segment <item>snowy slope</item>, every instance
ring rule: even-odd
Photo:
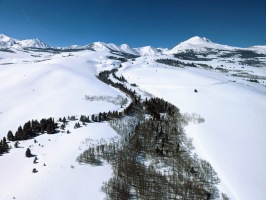
[[[149,65],[146,64],[146,60],[139,58],[135,63],[136,67],[129,64],[124,66],[120,71],[131,83],[135,83],[147,91],[172,103],[181,109],[181,112],[196,113],[205,118],[204,124],[190,124],[186,129],[188,134],[193,138],[197,153],[204,159],[210,162],[216,171],[221,179],[221,190],[227,194],[231,199],[244,200],[256,199],[261,200],[266,199],[264,181],[266,178],[266,174],[263,166],[266,164],[265,154],[264,156],[266,139],[265,131],[266,127],[265,121],[266,105],[265,96],[266,92],[266,88],[258,84],[247,83],[240,78],[234,77],[229,77],[224,74],[216,72],[192,68],[183,69],[170,67],[149,61]],[[195,88],[200,92],[194,93]]]
[[[89,102],[84,100],[85,95],[106,95],[116,97],[122,93],[104,84],[95,77],[98,72],[97,65],[100,61],[94,59],[100,57],[97,53],[89,51],[83,53],[77,53],[73,56],[65,57],[64,54],[51,57],[47,60],[43,62],[24,64],[0,65],[0,97],[1,101],[0,110],[1,114],[0,119],[3,123],[0,124],[0,136],[4,136],[9,129],[13,130],[26,121],[31,119],[54,116],[55,117],[61,117],[76,114],[92,114],[119,108],[120,107],[106,102]]]

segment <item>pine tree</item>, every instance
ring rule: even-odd
[[[7,139],[10,141],[14,141],[15,138],[11,130],[9,130],[7,135]]]
[[[28,147],[25,154],[27,158],[28,157],[31,157],[32,156],[31,151]]]
[[[18,148],[19,142],[17,140],[14,145],[15,148]]]

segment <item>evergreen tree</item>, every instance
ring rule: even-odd
[[[41,132],[41,124],[36,120],[32,120],[32,124],[31,122],[32,128],[32,132],[35,133]]]
[[[26,139],[32,137],[33,135],[32,129],[30,121],[28,121],[28,122],[24,124],[23,129],[23,137]]]
[[[31,157],[32,156],[31,151],[28,147],[25,153],[26,157]]]
[[[14,145],[15,148],[18,148],[19,146],[18,147],[19,143],[17,140]]]
[[[7,135],[7,139],[10,141],[14,141],[15,139],[15,138],[11,130],[9,130]]]

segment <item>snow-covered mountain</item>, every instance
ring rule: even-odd
[[[42,41],[38,39],[33,39],[19,40],[12,38],[9,37],[3,34],[0,34],[0,48],[50,48],[50,46],[46,44]]]
[[[209,49],[229,50],[232,50],[236,48],[234,47],[214,43],[208,39],[204,37],[195,36],[183,42],[182,42],[167,52],[167,54],[172,54],[188,50],[205,51]]]
[[[18,41],[18,44],[23,48],[29,47],[32,48],[50,48],[50,46],[46,44],[42,41],[38,39],[27,39],[29,40],[24,40]]]
[[[17,44],[15,39],[9,37],[3,34],[0,34],[0,47],[12,47],[12,46]]]
[[[220,51],[229,51],[244,50],[248,50],[266,53],[266,46],[259,46],[259,45],[246,48],[233,47],[231,46],[215,43],[208,39],[204,37],[195,36],[185,41],[180,43],[171,49],[161,48],[156,48],[151,46],[147,46],[135,48],[130,47],[128,44],[123,44],[119,46],[115,44],[111,43],[98,42],[94,42],[90,44],[82,46],[76,45],[72,45],[68,47],[52,47],[48,45],[42,41],[38,39],[32,39],[20,40],[9,37],[3,34],[0,34],[0,48],[11,48],[15,49],[32,48],[40,48],[44,49],[47,48],[75,50],[82,50],[86,49],[93,50],[99,52],[115,52],[121,54],[129,54],[137,56],[161,55],[163,54],[167,55],[176,54],[182,52],[193,51],[197,52]]]
[[[136,52],[137,50],[139,54],[143,56],[155,55],[161,53],[159,50],[153,47],[149,46],[144,46],[146,47],[135,48]]]
[[[132,48],[127,44],[123,44],[119,46],[116,45],[112,43],[107,44],[103,42],[95,42],[87,46],[91,47],[91,48],[96,51],[111,52],[118,52],[123,53],[130,54],[138,56],[142,56],[153,55],[160,53],[161,51],[153,47],[149,46],[142,47],[138,48]]]
[[[128,44],[124,44],[120,45],[121,50],[127,53],[135,55],[139,55],[139,52],[135,49],[131,48]]]

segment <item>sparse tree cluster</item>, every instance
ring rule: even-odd
[[[68,116],[68,120],[73,121],[77,120],[75,116],[74,115],[72,116]]]
[[[119,77],[114,73],[118,70],[114,71],[113,70],[112,74],[115,79],[120,80],[118,81],[125,83],[123,82],[127,82],[127,81],[122,75]]]
[[[154,118],[158,120],[164,115],[161,114],[165,113],[171,116],[175,114],[179,114],[179,109],[174,106],[171,104],[167,102],[162,99],[158,98],[152,98],[148,100],[146,99],[143,104],[144,104],[145,107],[147,112]]]
[[[123,106],[123,105],[127,104],[127,98],[123,98],[123,97],[119,95],[116,97],[109,96],[105,95],[97,96],[93,96],[85,95],[85,100],[92,101],[104,101],[115,104],[115,105],[119,105]]]
[[[79,122],[76,122],[74,126],[75,129],[82,127],[81,126]]]
[[[123,57],[107,56],[107,58],[114,60],[118,60],[122,62],[123,64],[123,62],[127,62],[127,58]]]
[[[38,133],[42,133],[46,132],[48,134],[53,134],[55,131],[57,127],[57,123],[55,123],[53,118],[49,118],[47,119],[43,119],[39,122],[38,120],[34,120],[26,122],[23,126],[19,126],[17,132],[16,130],[15,135],[11,132],[13,131],[8,131],[7,135],[7,139],[10,141],[15,141],[26,140],[35,137]]]
[[[91,122],[89,116],[81,115],[80,117],[80,121],[86,123],[90,123]]]
[[[157,59],[156,62],[172,66],[184,68],[185,67],[198,67],[193,63],[185,63],[181,61],[172,59]]]

